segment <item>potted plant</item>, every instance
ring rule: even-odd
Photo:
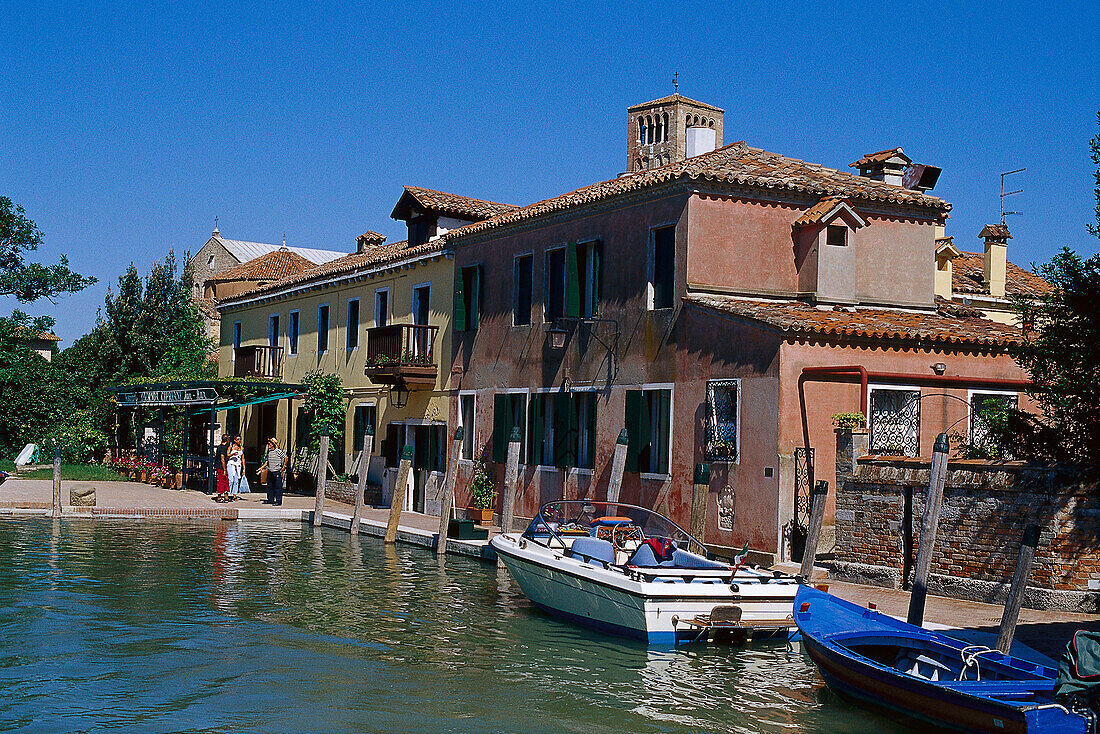
[[[709,454],[713,460],[722,461],[731,461],[736,460],[737,449],[736,442],[731,440],[717,439],[710,443],[709,448]]]
[[[846,412],[834,414],[831,417],[834,426],[839,429],[851,430],[863,428],[865,425],[865,417],[863,413],[859,412]]]
[[[470,497],[470,505],[467,509],[467,514],[469,518],[480,524],[492,523],[493,511],[497,494],[494,482],[489,472],[483,463],[479,463],[475,469],[473,476],[469,485]]]

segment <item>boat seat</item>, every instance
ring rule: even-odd
[[[690,568],[703,569],[707,568],[724,569],[730,568],[727,564],[711,560],[691,552],[677,549],[673,553],[672,559],[674,567],[683,568]]]
[[[922,653],[918,650],[906,649],[899,653],[894,665],[895,669],[920,678],[931,681],[946,681],[955,679],[955,673],[946,665]]]
[[[590,537],[581,536],[576,538],[573,542],[570,549],[570,556],[581,557],[584,561],[593,565],[605,567],[614,563],[615,559],[615,553],[613,545],[608,541]]]
[[[641,567],[657,567],[659,564],[656,555],[650,545],[643,543],[636,550],[632,556],[627,562],[627,565]]]

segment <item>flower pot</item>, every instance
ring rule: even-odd
[[[467,507],[467,517],[479,524],[492,524],[494,510],[491,508],[484,509],[480,508]]]
[[[183,489],[183,484],[184,476],[182,471],[178,471],[174,476],[173,485],[175,489]]]
[[[139,476],[139,481],[143,483],[146,482],[147,476],[147,472],[143,470],[139,472],[138,478]]]

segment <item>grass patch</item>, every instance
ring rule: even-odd
[[[13,472],[15,468],[14,460],[0,459],[0,471]]]
[[[61,478],[65,481],[128,481],[105,465],[63,464],[61,466]],[[45,468],[19,474],[19,478],[38,479],[52,479],[53,475],[52,468]]]

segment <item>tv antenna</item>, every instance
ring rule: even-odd
[[[1000,174],[1001,181],[1000,194],[1000,224],[1005,225],[1005,217],[1009,215],[1022,215],[1024,212],[1016,211],[1005,211],[1004,206],[1006,196],[1007,197],[1021,193],[1025,190],[1021,189],[1005,192],[1005,177],[1026,171],[1026,167],[1010,171]]]

